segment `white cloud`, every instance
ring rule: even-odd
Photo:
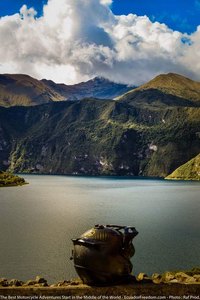
[[[37,14],[37,13],[33,7],[32,9],[32,7],[28,9],[27,6],[28,5],[23,5],[20,10],[21,17],[25,19],[26,18],[34,18]]]
[[[133,84],[140,84],[158,74],[169,72],[176,72],[200,80],[200,26],[196,32],[189,36],[172,30],[165,25],[157,22],[151,22],[147,16],[140,17],[132,14],[125,16],[115,16],[110,9],[111,0],[49,0],[43,9],[43,16],[38,18],[34,9],[23,5],[18,14],[0,18],[0,40],[2,41],[0,51],[0,72],[26,73],[34,77],[51,79],[57,82],[73,83],[96,76],[103,76],[112,80]]]
[[[106,5],[111,5],[112,4],[112,0],[101,0],[101,2],[100,0],[101,4]]]

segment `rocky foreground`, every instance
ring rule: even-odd
[[[28,280],[26,283],[16,279],[8,280],[4,278],[0,278],[0,295],[1,299],[9,299],[2,296],[15,297],[10,299],[29,299],[33,299],[29,297],[33,295],[35,300],[42,299],[42,295],[46,299],[50,300],[51,299],[57,300],[62,299],[71,299],[71,295],[75,299],[93,299],[91,300],[100,299],[137,299],[132,296],[144,296],[151,296],[150,300],[155,298],[152,297],[163,296],[170,296],[168,295],[181,296],[177,299],[200,299],[200,269],[193,269],[192,271],[184,272],[166,272],[162,274],[155,273],[150,277],[143,273],[141,273],[136,277],[132,276],[129,281],[129,282],[113,286],[95,287],[91,287],[82,283],[79,279],[75,280],[67,280],[52,284],[48,284],[47,280],[38,276],[33,280]],[[188,298],[183,298],[187,296],[188,294]],[[64,297],[68,296],[68,298]]]

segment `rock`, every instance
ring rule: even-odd
[[[47,284],[47,280],[42,277],[38,276],[36,276],[36,280],[35,278],[36,283],[41,284]]]
[[[195,278],[196,282],[200,282],[200,274],[196,274],[198,275],[194,275],[193,278]]]
[[[196,281],[196,279],[194,277],[190,276],[183,272],[179,272],[175,274],[175,278],[177,279],[179,283],[195,283]]]
[[[196,275],[200,275],[200,266],[199,268],[197,267],[195,268],[193,268],[193,269],[189,271],[189,274],[188,273],[187,271],[188,276],[189,275],[192,276]]]
[[[29,280],[23,285],[26,286],[33,286],[38,283],[34,280]]]
[[[162,281],[162,275],[158,274],[159,273],[156,273],[152,274],[152,279],[153,283],[158,284],[160,284]]]
[[[178,283],[178,280],[177,279],[173,279],[168,282],[170,283]]]
[[[80,281],[76,280],[73,281],[72,282],[71,280],[70,285],[75,286],[79,285],[80,283]]]
[[[0,286],[5,287],[7,287],[9,284],[7,279],[5,278],[0,278]]]
[[[139,273],[137,277],[136,278],[137,281],[140,282],[147,283],[148,282],[152,282],[152,279],[148,277],[148,275],[144,273]]]
[[[38,283],[34,284],[34,287],[47,287],[49,285],[46,283]]]
[[[174,274],[170,272],[165,272],[162,276],[162,281],[165,283],[167,283],[171,281],[175,278]]]
[[[16,279],[13,279],[9,281],[9,286],[22,286],[23,284],[23,282]]]
[[[185,279],[185,283],[188,284],[192,284],[196,283],[196,279],[194,277],[190,276],[189,277]]]
[[[62,287],[64,285],[61,283],[56,284],[57,287]]]
[[[66,286],[70,285],[70,281],[68,281],[64,280],[64,281],[59,282],[55,285],[58,286],[60,287],[61,286]]]

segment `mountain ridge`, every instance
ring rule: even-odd
[[[117,97],[117,101],[125,101],[130,104],[133,103],[140,105],[141,101],[145,98],[146,102],[156,106],[156,104],[168,105],[170,106],[173,102],[179,106],[186,106],[186,102],[188,106],[200,106],[200,82],[197,82],[178,74],[172,73],[162,74],[157,76],[148,82],[121,96]]]
[[[73,85],[58,84],[52,81],[51,81],[44,79],[41,81],[43,82],[50,87],[54,89],[54,91],[59,92],[65,99],[70,100],[79,100],[85,98],[92,97],[90,98],[108,99],[112,99],[116,97],[117,95],[126,93],[128,91],[134,87],[132,86],[133,87],[126,86],[128,85],[113,82],[105,78],[101,77],[96,77],[92,79],[85,82],[81,82]]]
[[[47,103],[53,101],[61,101],[65,99],[54,91],[50,89],[40,81],[28,75],[24,74],[4,74],[0,76],[0,105],[9,107],[7,106],[24,105],[22,106],[37,105]]]

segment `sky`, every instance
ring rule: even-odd
[[[0,73],[25,73],[39,79],[45,78],[68,84],[84,81],[96,76],[101,76],[117,82],[139,85],[162,73],[175,72],[200,81],[200,0],[171,0],[165,1],[155,0],[43,0],[0,0]]]

